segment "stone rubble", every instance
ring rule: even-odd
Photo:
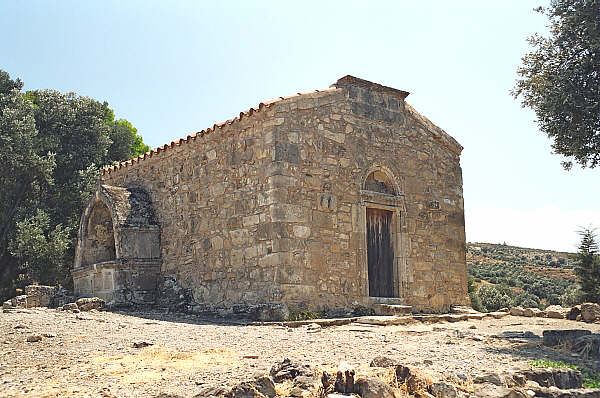
[[[594,303],[585,303],[569,308],[563,307],[559,305],[554,305],[548,306],[544,311],[537,308],[522,308],[517,306],[510,308],[509,313],[514,316],[537,317],[574,320],[587,322],[589,323],[600,322],[600,304]]]
[[[591,322],[600,321],[600,304],[594,303],[582,303],[581,306],[581,319],[585,322]]]
[[[4,302],[2,306],[3,310],[18,309],[16,308],[22,309],[40,307],[56,308],[75,300],[75,297],[67,290],[61,287],[55,286],[33,285],[29,285],[25,287],[25,294],[17,296]]]

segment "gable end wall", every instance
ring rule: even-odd
[[[467,304],[464,217],[459,144],[404,102],[402,96],[369,87],[349,84],[325,95],[275,104],[274,114],[284,121],[274,130],[275,152],[281,147],[282,154],[274,165],[280,178],[274,203],[271,207],[271,217],[282,223],[280,237],[274,240],[274,247],[283,261],[275,272],[285,301],[332,307],[360,305],[369,305],[365,241],[365,208],[375,207],[393,210],[395,215],[395,274],[396,294],[417,311],[447,311],[451,304]],[[383,170],[392,177],[397,190],[397,198],[372,198],[362,190],[365,178],[372,170]]]

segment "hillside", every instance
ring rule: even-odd
[[[467,243],[467,264],[470,283],[469,291],[472,297],[478,293],[483,302],[490,297],[483,297],[492,293],[495,297],[487,301],[486,310],[498,309],[489,307],[514,305],[533,306],[543,308],[548,305],[557,304],[569,304],[575,285],[575,276],[573,270],[573,262],[569,253],[546,250],[516,247],[503,244],[477,243]]]

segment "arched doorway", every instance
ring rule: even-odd
[[[363,235],[360,260],[363,265],[363,269],[366,276],[364,284],[365,295],[369,297],[402,297],[403,278],[406,274],[405,248],[402,236],[406,234],[406,227],[403,221],[402,213],[405,212],[404,199],[399,186],[392,174],[387,168],[377,165],[368,170],[362,182],[360,193],[362,210],[361,214]]]
[[[367,207],[366,212],[367,258],[368,266],[369,296],[374,297],[394,297],[394,250],[392,236],[392,211],[374,207]],[[366,178],[363,189],[367,191],[388,195],[394,195],[395,193],[391,180],[382,170],[377,170],[370,173]]]

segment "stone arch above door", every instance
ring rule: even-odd
[[[381,164],[375,164],[367,170],[363,175],[361,189],[363,191],[375,192],[388,195],[397,196],[401,195],[403,192],[399,180],[391,170],[391,169]]]

